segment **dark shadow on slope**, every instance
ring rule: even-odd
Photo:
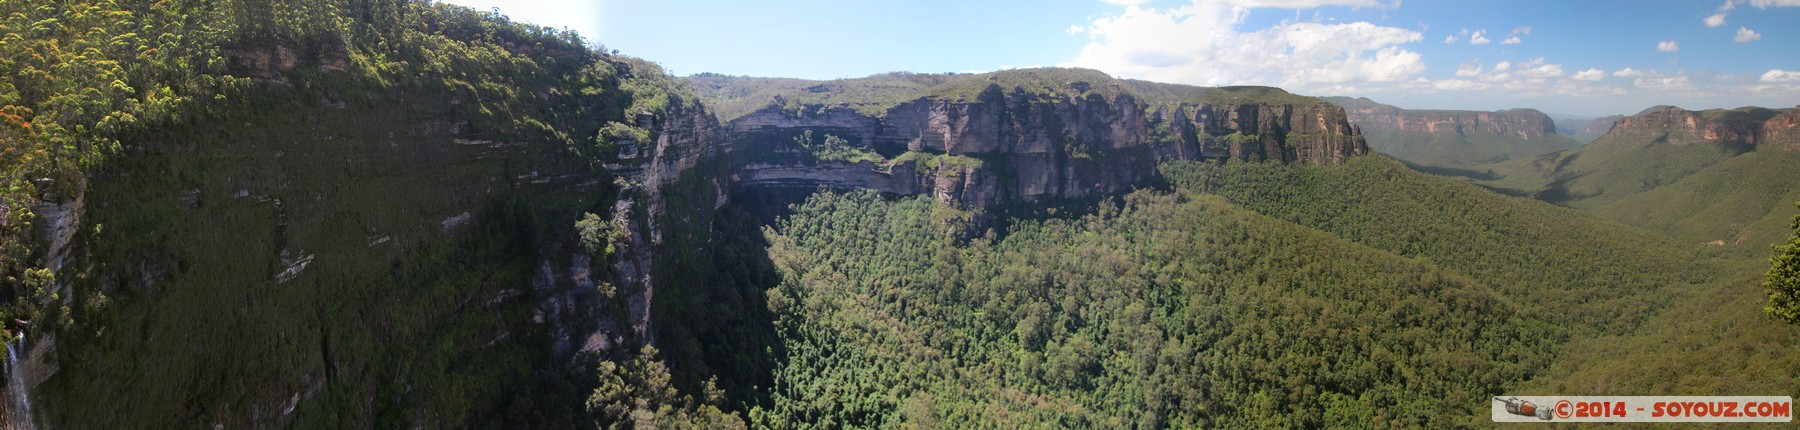
[[[753,209],[738,201],[712,211],[707,199],[687,199],[713,192],[710,181],[696,180],[702,175],[689,175],[673,186],[666,214],[664,243],[659,245],[653,275],[656,288],[651,311],[657,345],[665,355],[674,384],[683,392],[701,397],[707,380],[714,380],[734,410],[742,412],[767,403],[767,391],[780,358],[787,355],[774,326],[776,316],[768,306],[765,291],[776,286],[780,279],[768,254],[768,243],[762,233],[763,223]]]
[[[1491,170],[1484,170],[1464,169],[1449,167],[1419,164],[1409,161],[1395,158],[1408,167],[1414,170],[1435,175],[1465,178],[1476,180],[1495,180],[1502,179],[1502,176],[1495,173]],[[1506,161],[1502,158],[1496,161]]]

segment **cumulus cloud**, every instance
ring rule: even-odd
[[[1727,13],[1735,9],[1735,5],[1746,2],[1743,0],[1726,0],[1717,10],[1715,14],[1711,15],[1704,19],[1704,23],[1709,27],[1719,27],[1725,25],[1726,21]],[[1773,7],[1800,7],[1800,0],[1748,0],[1749,4],[1759,9],[1765,9]]]
[[[1535,59],[1523,62],[1517,65],[1518,70],[1514,73],[1520,77],[1530,79],[1541,79],[1562,76],[1564,72],[1560,64],[1548,64],[1542,56]]]
[[[1481,75],[1483,71],[1481,64],[1477,61],[1473,61],[1460,64],[1454,75],[1460,77],[1473,77]]]
[[[1754,6],[1760,9],[1765,9],[1771,7],[1800,7],[1800,0],[1750,0],[1749,3]]]
[[[1779,69],[1772,69],[1760,76],[1760,81],[1768,83],[1789,83],[1800,82],[1800,71],[1791,71]]]
[[[1639,88],[1650,90],[1664,91],[1693,89],[1692,81],[1685,75],[1673,75],[1671,76],[1649,77],[1639,78],[1634,81],[1634,85]]]
[[[1497,72],[1509,70],[1513,64],[1507,61],[1501,61],[1494,66],[1493,70]]]
[[[1128,6],[1122,14],[1098,18],[1085,28],[1091,40],[1067,66],[1095,68],[1126,77],[1204,85],[1263,84],[1305,89],[1359,82],[1396,82],[1425,71],[1425,64],[1420,54],[1398,46],[1423,40],[1418,31],[1363,22],[1329,24],[1310,22],[1284,22],[1265,29],[1244,32],[1237,28],[1248,15],[1248,8],[1231,4],[1196,0],[1188,4],[1164,9]],[[1293,5],[1308,2],[1267,0],[1236,0],[1244,3]]]
[[[1481,31],[1476,31],[1471,35],[1469,40],[1471,45],[1483,45],[1489,43],[1490,40],[1482,35],[1486,30],[1479,30]]]
[[[1679,46],[1678,42],[1671,40],[1666,41],[1662,41],[1658,43],[1656,49],[1662,52],[1679,52]]]
[[[1510,45],[1518,44],[1522,42],[1522,36],[1530,35],[1532,31],[1532,26],[1521,26],[1515,28],[1508,33],[1506,38],[1500,42],[1501,44]]]
[[[1387,7],[1378,0],[1229,0],[1235,6],[1249,8],[1305,9],[1326,6],[1380,7]],[[1135,1],[1137,5],[1143,3],[1147,0],[1127,0],[1125,1]],[[1116,0],[1102,0],[1111,3],[1116,3]],[[1399,5],[1397,0],[1393,6]]]
[[[1739,43],[1745,43],[1753,41],[1760,40],[1762,36],[1761,34],[1745,27],[1739,27],[1733,40]]]
[[[1632,68],[1628,67],[1612,73],[1614,77],[1629,78],[1637,77],[1642,75],[1642,72]]]
[[[1454,35],[1448,35],[1444,40],[1444,44],[1452,44],[1458,41],[1458,36]]]
[[[1576,72],[1572,77],[1573,79],[1583,81],[1597,81],[1606,77],[1606,72],[1597,68],[1592,68]]]
[[[1489,85],[1472,81],[1456,79],[1434,81],[1430,82],[1432,88],[1438,90],[1447,90],[1451,91],[1462,90],[1470,90],[1485,89]]]

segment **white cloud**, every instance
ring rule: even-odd
[[[1509,70],[1512,65],[1509,61],[1501,61],[1495,65],[1493,70],[1497,72]]]
[[[1771,7],[1800,7],[1800,0],[1750,0],[1749,3],[1754,6],[1760,9],[1765,9]]]
[[[1641,78],[1634,80],[1634,85],[1639,88],[1651,90],[1669,91],[1676,90],[1686,90],[1693,89],[1692,81],[1686,75],[1674,75],[1672,76],[1650,77]]]
[[[1761,39],[1762,35],[1759,33],[1744,27],[1739,27],[1733,40],[1739,43],[1745,43]]]
[[[1727,0],[1718,8],[1716,13],[1704,19],[1704,23],[1709,27],[1718,27],[1723,26],[1726,22],[1727,12],[1731,11],[1735,9],[1736,4],[1744,2],[1744,0]],[[1759,9],[1765,9],[1773,7],[1800,7],[1800,0],[1748,0],[1748,3]],[[1743,33],[1741,30],[1739,34],[1741,38]]]
[[[1066,29],[1066,33],[1072,35],[1080,33],[1085,31],[1085,27],[1077,25],[1072,25]]]
[[[1532,26],[1521,26],[1515,28],[1508,33],[1506,38],[1499,43],[1507,45],[1520,44],[1522,40],[1521,36],[1530,35],[1532,31]]]
[[[1768,83],[1787,83],[1800,82],[1800,71],[1791,71],[1779,69],[1772,69],[1760,76],[1760,81]]]
[[[1452,44],[1458,41],[1458,37],[1455,35],[1448,35],[1444,40],[1444,44]]]
[[[1572,78],[1576,80],[1585,81],[1597,81],[1606,77],[1606,71],[1596,68],[1585,69],[1574,74]]]
[[[1479,76],[1483,71],[1481,64],[1477,61],[1473,61],[1460,64],[1454,75],[1460,77],[1472,77]]]
[[[1402,81],[1426,70],[1421,55],[1398,46],[1423,40],[1418,31],[1363,22],[1329,24],[1310,22],[1284,22],[1261,30],[1239,31],[1249,9],[1218,2],[1195,0],[1188,4],[1169,8],[1127,7],[1122,14],[1099,18],[1086,28],[1091,40],[1067,66],[1095,68],[1124,77],[1205,85],[1251,84],[1275,85],[1301,90],[1349,83]],[[1256,0],[1255,4],[1297,4],[1301,2]]]
[[[1325,6],[1379,7],[1386,7],[1378,0],[1228,0],[1232,5],[1240,7],[1251,8],[1305,9],[1315,8]],[[1133,1],[1137,4],[1141,4],[1148,0],[1124,0]],[[1112,3],[1119,0],[1102,0]],[[1394,6],[1398,6],[1399,1],[1395,1]]]
[[[1679,52],[1679,46],[1678,42],[1671,40],[1666,41],[1662,41],[1658,43],[1656,49],[1662,52]]]
[[[1448,90],[1452,91],[1459,90],[1468,90],[1485,89],[1489,85],[1473,81],[1454,79],[1431,81],[1432,88],[1438,90]]]
[[[1150,0],[1101,0],[1102,2],[1113,4],[1125,6],[1131,6],[1140,5],[1149,1]]]
[[[1612,73],[1614,77],[1629,78],[1637,77],[1643,75],[1641,71],[1628,67]]]
[[[1543,79],[1562,76],[1564,72],[1561,66],[1557,64],[1547,64],[1542,56],[1535,59],[1517,64],[1518,70],[1515,72],[1519,77],[1529,79]]]
[[[1483,45],[1489,43],[1489,39],[1483,36],[1484,30],[1480,30],[1474,32],[1470,37],[1470,45]]]

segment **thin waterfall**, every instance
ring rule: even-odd
[[[5,371],[7,375],[6,386],[6,427],[13,430],[31,430],[36,428],[34,423],[32,406],[29,397],[21,364],[20,353],[26,346],[26,337],[22,332],[18,338],[6,343],[7,361],[5,367]]]

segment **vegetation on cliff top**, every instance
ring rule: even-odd
[[[1110,101],[1127,94],[1147,104],[1245,104],[1252,103],[1287,104],[1303,107],[1325,103],[1318,98],[1295,95],[1274,87],[1203,87],[1117,79],[1096,70],[1063,68],[1011,69],[979,74],[938,74],[888,73],[861,78],[823,81],[780,78],[739,77],[713,74],[700,74],[684,78],[715,111],[721,121],[729,121],[766,108],[775,107],[792,116],[816,115],[829,108],[847,108],[867,116],[880,117],[893,107],[919,99],[959,100],[967,102],[985,101],[986,94],[997,90],[1000,95],[1028,95],[1053,99],[1068,99],[1098,96]]]

